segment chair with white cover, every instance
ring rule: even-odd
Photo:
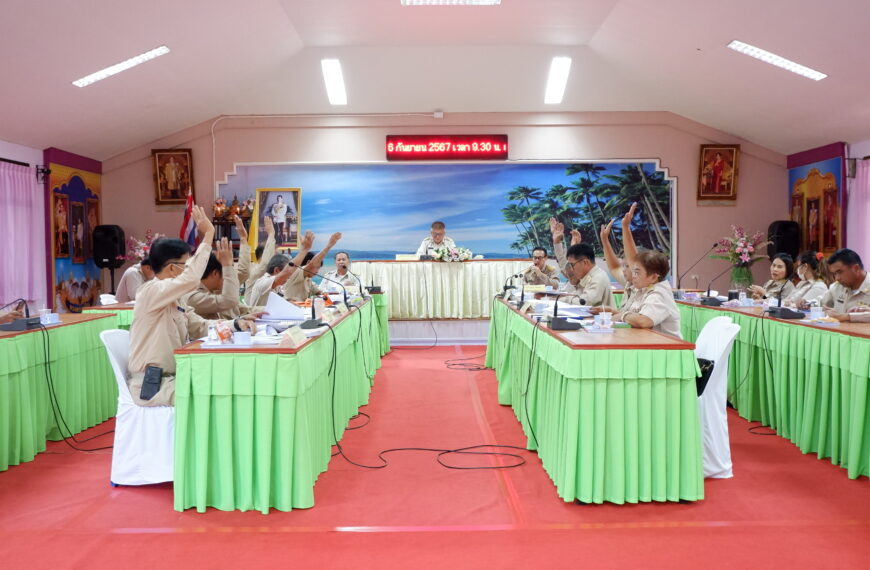
[[[740,328],[729,317],[721,316],[709,320],[699,334],[695,344],[695,357],[711,360],[715,363],[706,387],[698,400],[700,424],[702,432],[704,476],[712,478],[728,478],[733,477],[726,407],[728,368],[730,353]]]
[[[128,365],[130,336],[129,331],[113,329],[101,332],[100,337],[107,350],[108,356],[118,384],[118,406],[115,423],[115,433],[111,473],[111,482],[115,485],[144,485],[172,481],[174,461],[174,430],[175,408],[171,406],[142,407],[134,403],[126,382]]]
[[[117,302],[115,295],[109,294],[100,294],[100,305],[107,305],[116,304]]]

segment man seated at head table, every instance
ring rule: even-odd
[[[183,296],[180,305],[189,307],[200,316],[206,319],[235,319],[244,315],[262,312],[262,307],[252,309],[240,303],[239,292],[239,280],[237,276],[237,270],[234,264],[232,247],[227,238],[223,238],[216,245],[216,254],[211,252],[199,285],[196,290]]]
[[[835,280],[821,301],[821,306],[826,308],[828,316],[844,322],[870,322],[870,277],[864,268],[861,260],[857,253],[849,249],[843,249],[839,250],[828,258],[828,268],[831,275]]]
[[[336,232],[330,236],[329,242],[325,248],[316,254],[308,252],[300,264],[302,271],[297,272],[292,275],[285,284],[283,290],[285,298],[292,301],[303,301],[311,297],[323,294],[320,290],[314,283],[311,278],[319,273],[323,260],[330,250],[342,237],[342,233]]]
[[[560,284],[559,275],[559,271],[554,267],[547,263],[548,259],[547,251],[542,247],[535,247],[533,250],[533,262],[531,266],[523,272],[523,277],[524,283],[534,285],[543,285],[558,288]]]
[[[680,313],[675,303],[671,286],[665,279],[670,270],[668,256],[656,251],[641,251],[636,256],[632,268],[632,283],[635,290],[629,303],[623,305],[613,317],[627,323],[636,328],[648,328],[681,338]]]
[[[334,260],[337,268],[324,274],[324,279],[321,283],[322,288],[328,292],[341,292],[341,287],[337,284],[340,283],[345,287],[360,287],[361,283],[356,274],[352,273],[349,268],[351,261],[347,252],[341,251],[334,254]]]
[[[445,235],[446,231],[446,227],[444,223],[440,221],[436,221],[432,223],[429,236],[423,239],[415,255],[421,256],[425,255],[434,256],[435,250],[443,247],[450,248],[456,247],[453,239]]]
[[[137,290],[146,282],[154,278],[154,274],[148,256],[144,260],[126,269],[116,289],[115,298],[118,303],[124,303],[135,300]]]
[[[147,282],[138,290],[130,334],[130,346],[127,381],[134,403],[141,406],[157,406],[174,405],[175,389],[175,366],[174,351],[193,339],[206,336],[209,326],[221,321],[208,321],[179,305],[179,300],[198,286],[209,258],[215,228],[202,208],[194,205],[193,218],[203,240],[192,257],[187,243],[177,238],[158,238],[152,245],[149,255],[156,278]],[[161,370],[161,384],[158,393],[147,401],[139,398],[147,366],[155,366]],[[235,330],[254,330],[253,321],[236,319],[225,323]]]
[[[612,306],[614,303],[609,279],[603,270],[595,265],[594,251],[590,245],[580,243],[569,247],[566,254],[566,272],[569,272],[569,286],[564,287],[565,291],[573,293],[574,297],[567,297],[565,302],[593,306]]]

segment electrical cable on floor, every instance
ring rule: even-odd
[[[474,451],[486,448],[513,449],[523,451],[530,451],[522,447],[509,445],[483,444],[452,449],[412,447],[404,448],[393,448],[380,451],[377,456],[381,463],[380,465],[368,465],[357,462],[348,457],[337,437],[335,407],[337,355],[337,341],[333,327],[327,323],[323,324],[329,328],[333,342],[332,358],[328,374],[330,374],[332,379],[331,420],[334,444],[338,450],[331,455],[334,457],[339,455],[352,465],[368,469],[382,469],[387,467],[389,463],[385,456],[390,453],[405,451],[420,451],[437,453],[436,461],[445,468],[460,470],[480,470],[503,469],[518,467],[526,463],[522,456],[514,453],[490,451]],[[513,458],[514,462],[508,465],[466,466],[457,466],[446,463],[443,458],[450,455],[498,456]],[[371,418],[367,414],[359,413]]]
[[[50,404],[57,428],[63,440],[68,446],[77,451],[84,452],[93,452],[108,449],[112,449],[113,445],[105,446],[92,449],[87,449],[76,447],[70,440],[78,444],[81,444],[94,439],[115,432],[111,430],[90,437],[81,441],[77,440],[62,415],[53,380],[53,375],[51,370],[50,347],[50,341],[48,331],[44,325],[40,324],[43,347],[45,366],[44,370],[48,391]],[[62,431],[65,427],[66,432]]]
[[[446,368],[453,370],[474,371],[479,371],[486,370],[486,366],[482,364],[466,362],[465,361],[474,360],[485,357],[486,353],[466,358],[461,358],[449,359],[444,361]]]
[[[770,354],[770,352],[764,330],[764,324],[765,320],[764,312],[762,312],[760,325],[761,341],[762,346],[766,358],[766,362],[770,370],[771,375],[775,374],[775,372]],[[777,435],[773,428],[766,426],[759,425],[748,428],[748,431],[754,435]],[[753,430],[761,428],[773,430],[773,433],[765,432],[758,432]]]

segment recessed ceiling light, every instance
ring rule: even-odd
[[[129,59],[96,72],[72,82],[75,86],[83,87],[104,79],[170,52],[169,48],[164,45],[146,52]]]
[[[545,104],[558,104],[562,102],[572,61],[571,57],[554,57],[551,63],[545,93]]]
[[[333,105],[347,105],[347,98],[340,61],[337,59],[322,59],[321,62],[323,75],[329,101]]]
[[[770,64],[805,77],[818,81],[827,77],[827,75],[823,73],[757,47],[734,39],[727,47],[742,54],[750,56]]]
[[[401,0],[401,5],[406,6],[440,5],[481,5],[485,6],[500,5],[501,0]]]

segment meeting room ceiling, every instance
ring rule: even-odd
[[[839,140],[854,142],[870,139],[870,77],[864,47],[870,45],[865,28],[870,19],[868,0],[729,0],[503,0],[499,7],[402,7],[399,0],[176,0],[124,1],[4,0],[0,31],[3,76],[0,91],[0,139],[37,148],[53,146],[102,160],[220,115],[259,114],[340,114],[510,112],[669,111],[786,154]],[[739,54],[724,47],[734,38],[751,43],[829,74],[823,81],[812,81]],[[82,89],[71,81],[160,45],[168,46],[172,53]],[[574,59],[564,99],[560,105],[544,105],[544,86],[551,57],[563,54]],[[328,103],[320,70],[321,58],[341,59],[349,104],[336,108]]]

